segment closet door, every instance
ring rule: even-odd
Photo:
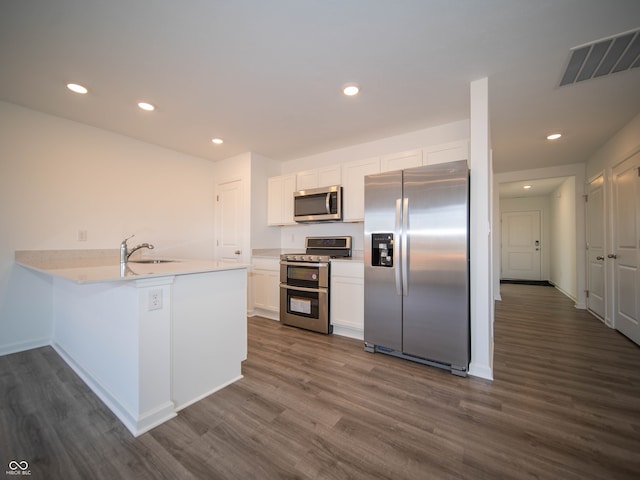
[[[606,319],[606,302],[605,297],[606,287],[605,278],[606,280],[605,267],[606,263],[605,242],[604,203],[604,180],[602,174],[589,183],[588,190],[587,213],[587,289],[588,293],[587,302],[588,309],[602,319]]]
[[[613,250],[607,254],[607,261],[613,262],[614,320],[614,327],[640,346],[640,271],[639,267],[640,241],[640,153],[637,153],[614,168],[612,173],[613,187],[613,203],[612,207],[613,221]]]

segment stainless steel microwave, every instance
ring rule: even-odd
[[[294,221],[299,222],[342,221],[342,186],[329,186],[299,191],[294,193]]]

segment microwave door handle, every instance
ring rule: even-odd
[[[325,202],[326,214],[330,214],[331,212],[331,194],[329,193],[326,194]]]

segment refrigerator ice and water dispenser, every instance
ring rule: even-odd
[[[372,244],[371,249],[372,254],[371,257],[372,266],[385,267],[393,267],[393,257],[394,237],[393,233],[373,233],[371,236],[371,240]]]

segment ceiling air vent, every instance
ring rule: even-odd
[[[636,68],[640,67],[640,28],[632,31],[573,48],[569,62],[560,83],[561,86]]]

